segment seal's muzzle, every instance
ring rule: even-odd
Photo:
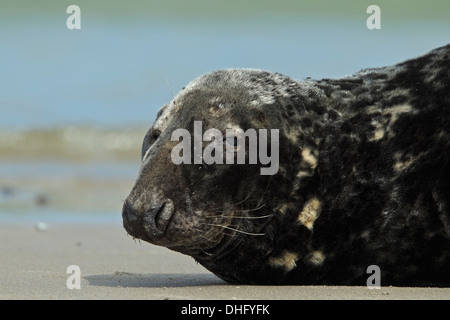
[[[122,212],[123,222],[124,227],[131,236],[147,241],[155,241],[162,238],[175,212],[173,201],[169,199],[151,207],[147,210],[141,211],[135,208],[129,200],[125,201]]]

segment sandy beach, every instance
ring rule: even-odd
[[[375,300],[410,299],[450,299],[450,288],[412,288],[384,287],[370,290],[366,287],[326,286],[263,286],[231,285],[221,280],[199,265],[191,258],[164,248],[133,240],[124,230],[121,225],[112,223],[87,225],[50,224],[42,226],[23,223],[0,226],[0,299],[102,299],[196,300],[223,299],[231,300],[262,299],[266,300],[353,299]],[[80,271],[80,289],[69,289],[67,283],[75,273],[67,273],[68,266],[77,265]]]

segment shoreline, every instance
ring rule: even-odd
[[[164,248],[133,240],[125,231],[120,223],[94,224],[86,224],[51,223],[45,228],[40,229],[31,223],[4,224],[0,225],[0,299],[5,300],[13,299],[26,300],[30,299],[45,300],[98,299],[102,300],[117,299],[181,300],[324,300],[344,299],[348,300],[443,299],[450,299],[450,288],[384,287],[380,289],[369,289],[365,287],[333,286],[258,286],[229,284],[221,280],[198,264],[191,258]],[[69,289],[67,285],[68,279],[76,273],[68,272],[68,267],[73,265],[78,266],[80,271],[80,289]]]

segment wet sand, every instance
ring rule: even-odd
[[[233,300],[256,299],[275,300],[294,299],[299,300],[318,299],[450,299],[450,288],[413,288],[385,287],[370,290],[366,287],[328,286],[263,286],[231,285],[221,280],[199,265],[191,258],[164,248],[133,240],[124,230],[120,224],[70,225],[37,225],[23,223],[0,226],[0,299],[120,299],[193,300],[224,299]],[[75,285],[74,273],[67,273],[67,268],[72,265],[78,266],[81,274],[80,281],[80,289],[69,289],[67,283],[69,278],[69,285]]]

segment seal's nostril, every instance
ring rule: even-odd
[[[142,220],[148,224],[156,226],[157,229],[158,227],[157,219],[158,215],[158,214],[163,206],[164,206],[164,202],[163,204],[152,208],[146,212]]]
[[[156,235],[160,235],[164,233],[167,228],[174,213],[174,206],[172,200],[168,199],[161,204],[152,208],[145,213],[143,219],[150,231]]]
[[[163,205],[158,212],[158,215],[156,216],[156,220],[155,220],[157,228],[158,228],[164,232],[167,228],[175,212],[174,204],[172,200],[169,199],[165,201]]]
[[[156,228],[161,229],[162,226],[161,222],[161,213],[163,210],[165,205],[165,201],[162,205],[158,206],[151,211],[150,215],[154,217],[154,221],[156,226]]]
[[[128,200],[125,201],[122,211],[123,223],[124,228],[131,236],[151,242],[161,238],[165,233],[175,212],[174,208],[174,204],[172,200],[168,199],[156,205],[149,206],[145,209],[134,206],[132,202]]]

